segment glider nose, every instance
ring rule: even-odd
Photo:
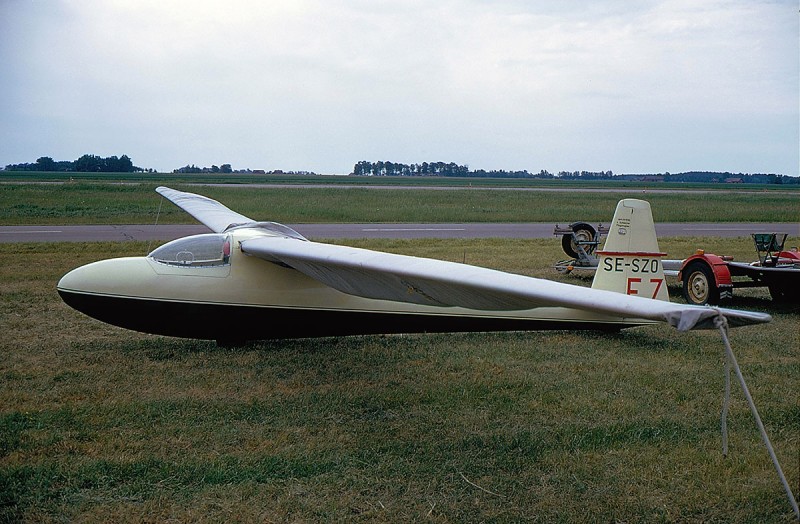
[[[63,298],[63,293],[86,292],[92,288],[92,271],[88,270],[89,266],[85,265],[72,270],[63,276],[59,281],[57,285],[57,289]]]
[[[78,267],[62,277],[57,285],[58,291],[83,293],[125,295],[134,294],[142,283],[142,280],[154,276],[154,272],[144,257],[126,257],[99,261]]]
[[[148,281],[152,279],[154,272],[144,257],[131,257],[106,260],[92,263],[74,269],[62,277],[57,285],[57,290],[63,301],[70,306],[90,316],[97,317],[109,297],[124,298],[137,296]]]

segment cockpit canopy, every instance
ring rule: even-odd
[[[170,265],[200,267],[218,266],[229,264],[231,249],[230,235],[224,234],[203,234],[177,239],[155,249],[148,256],[158,262]]]

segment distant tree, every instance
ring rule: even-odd
[[[190,165],[186,164],[188,165],[173,170],[173,173],[201,173],[202,169],[194,165],[195,164]]]
[[[85,154],[76,160],[74,164],[76,172],[97,172],[101,171],[102,160],[99,156],[95,155]]]
[[[136,169],[131,159],[126,155],[122,155],[118,161],[117,168],[117,172],[132,172]]]
[[[232,173],[232,169],[231,164],[222,164],[220,167],[220,172],[223,173]]]
[[[42,171],[55,171],[56,164],[54,160],[50,157],[39,157],[36,162],[37,168]]]

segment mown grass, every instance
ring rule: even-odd
[[[273,188],[198,186],[174,184],[177,189],[200,193],[220,201],[238,212],[257,220],[271,220],[290,224],[336,222],[398,223],[433,222],[544,222],[567,223],[578,220],[608,222],[619,199],[629,197],[644,198],[651,202],[656,222],[794,222],[800,218],[800,192],[762,192],[729,191],[658,193],[640,189],[622,188],[617,192],[581,192],[565,187],[558,191],[507,191],[487,189],[468,189],[445,191],[402,189],[382,190],[366,188]],[[119,185],[90,182],[76,182],[65,184],[3,184],[0,188],[0,224],[59,224],[67,221],[72,224],[176,223],[193,223],[190,216],[155,193],[156,183]]]
[[[235,349],[220,349],[210,342],[149,336],[106,326],[67,308],[53,289],[60,275],[79,264],[111,256],[143,253],[144,243],[0,244],[0,521],[46,522],[397,521],[469,522],[792,522],[791,510],[739,389],[734,389],[730,418],[730,456],[722,458],[719,425],[723,385],[722,345],[716,332],[678,333],[662,325],[609,335],[563,331],[525,333],[380,336],[262,342]],[[785,472],[796,493],[800,490],[800,377],[797,310],[774,305],[762,289],[738,291],[735,306],[771,312],[774,323],[733,330],[732,344]],[[587,278],[556,274],[550,265],[563,256],[557,240],[432,240],[347,241],[360,246],[468,262],[588,285]],[[752,249],[749,239],[662,239],[661,248],[677,258],[700,246],[749,259]]]

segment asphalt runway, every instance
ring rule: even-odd
[[[312,239],[356,238],[553,238],[555,223],[473,223],[469,224],[306,224],[288,225],[306,237]],[[31,242],[74,242],[170,240],[190,235],[211,232],[203,225],[152,225],[62,225],[40,226],[0,226],[0,243]],[[800,223],[661,223],[655,226],[659,237],[691,236],[746,237],[752,233],[765,232],[786,233],[790,235],[787,244],[800,241]]]

